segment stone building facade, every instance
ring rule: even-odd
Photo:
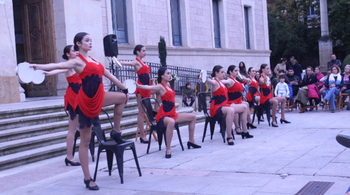
[[[265,0],[108,0],[6,0],[0,2],[0,24],[3,28],[0,32],[4,44],[0,47],[0,56],[2,60],[0,67],[4,71],[0,71],[0,104],[22,101],[25,99],[24,94],[28,97],[63,95],[67,85],[64,75],[48,77],[42,85],[24,84],[19,84],[16,74],[16,65],[23,61],[34,63],[62,62],[62,50],[65,45],[72,44],[73,37],[78,32],[88,32],[93,37],[93,48],[91,55],[108,67],[108,61],[104,55],[103,37],[109,34],[118,34],[119,59],[135,59],[132,50],[137,43],[145,46],[148,54],[144,60],[150,62],[159,62],[158,51],[158,44],[160,36],[164,37],[167,44],[167,64],[186,67],[211,70],[213,66],[219,64],[225,67],[244,61],[247,67],[253,66],[257,67],[262,63],[268,63],[270,54],[268,35],[267,6]]]

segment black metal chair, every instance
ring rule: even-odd
[[[259,125],[260,123],[260,119],[263,115],[264,111],[266,114],[266,116],[269,126],[271,125],[270,120],[271,116],[270,109],[271,111],[271,106],[269,101],[267,101],[263,104],[262,105],[255,101],[255,97],[254,95],[257,91],[257,89],[255,87],[251,86],[248,89],[249,93],[252,94],[252,102],[250,102],[250,105],[253,107],[254,111],[252,122],[253,124],[256,116],[257,116],[258,122]]]
[[[216,120],[212,117],[210,115],[208,112],[207,107],[207,97],[210,97],[210,93],[209,93],[202,92],[198,93],[198,102],[206,118],[205,119],[205,124],[203,133],[202,142],[204,142],[204,138],[205,138],[208,125],[209,123],[211,139],[212,140],[215,128],[216,121],[217,122],[218,122],[220,126],[220,132],[222,136],[224,144],[226,141],[225,142],[226,124],[226,118],[224,117],[221,118],[221,120]],[[234,139],[234,135],[232,132],[233,137]]]
[[[113,154],[115,155],[117,163],[119,175],[121,180],[122,185],[124,181],[123,178],[123,166],[124,160],[123,158],[125,149],[129,148],[132,150],[135,162],[138,170],[139,176],[142,176],[137,156],[136,151],[135,145],[133,141],[126,141],[123,143],[119,144],[112,140],[107,141],[106,139],[104,129],[103,131],[100,124],[99,119],[95,121],[93,121],[93,132],[95,132],[97,138],[99,143],[99,147],[98,148],[96,164],[94,176],[94,181],[96,181],[97,171],[99,162],[99,158],[102,151],[105,151],[107,156],[107,160],[109,175],[111,175],[112,168],[113,164]],[[107,113],[106,113],[109,119],[110,121],[110,119]]]
[[[147,149],[147,155],[149,152],[151,142],[151,138],[153,131],[156,131],[157,133],[158,140],[159,150],[161,150],[161,147],[163,136],[166,143],[165,135],[166,137],[165,130],[166,129],[159,129],[155,120],[152,103],[153,101],[153,104],[157,104],[159,108],[159,102],[154,98],[144,98],[141,100],[142,108],[143,108],[150,123],[149,137],[149,141]],[[184,150],[184,148],[182,142],[179,128],[178,123],[175,123],[175,125],[174,129],[176,129],[178,136],[179,141],[183,152]]]

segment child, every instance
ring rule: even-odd
[[[285,77],[284,75],[280,75],[279,77],[279,81],[281,81],[276,85],[275,92],[275,96],[280,97],[284,97],[289,98],[289,88],[287,84],[285,82]]]

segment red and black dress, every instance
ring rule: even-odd
[[[169,117],[174,119],[175,120],[178,116],[177,112],[176,114],[175,97],[176,93],[174,92],[172,88],[170,91],[169,87],[165,86],[163,83],[159,83],[166,89],[166,93],[161,96],[162,103],[156,116],[156,120],[159,129],[163,129],[165,127],[164,122],[164,117]]]
[[[260,100],[260,104],[262,105],[267,101],[273,97],[272,94],[272,87],[271,82],[269,77],[266,77],[266,83],[262,84],[261,87]],[[260,76],[265,80],[265,76],[263,75]]]
[[[73,120],[76,116],[76,105],[75,101],[78,93],[82,84],[81,80],[78,74],[76,73],[73,74],[73,75],[66,77],[68,84],[68,86],[66,90],[66,94],[64,96],[64,107],[68,112],[71,120]]]
[[[223,117],[222,108],[224,106],[228,107],[232,106],[228,103],[228,92],[227,88],[223,85],[221,81],[219,81],[215,78],[213,79],[218,83],[220,87],[217,90],[213,92],[213,96],[211,100],[210,107],[210,113],[211,117],[218,119],[222,117]]]
[[[253,102],[256,100],[254,98],[257,96],[259,96],[259,90],[258,92],[259,87],[259,83],[251,78],[250,77],[248,78],[252,81],[251,82],[248,86],[248,91],[246,97],[247,100],[251,108],[253,106]]]
[[[77,110],[79,117],[80,128],[91,127],[92,123],[98,118],[100,112],[103,105],[105,92],[102,80],[102,78],[105,69],[103,65],[94,59],[93,58],[94,62],[90,62],[86,60],[83,56],[79,54],[78,57],[83,60],[86,64],[84,69],[79,75],[82,82],[82,85],[77,96],[76,100]]]
[[[150,83],[150,67],[140,60],[141,59],[136,58],[136,62],[137,61],[141,64],[141,68],[136,72],[138,76],[138,78],[137,83],[141,85],[149,85]],[[149,98],[151,94],[151,91],[138,88],[137,88],[135,92],[135,94],[136,96],[139,92],[141,96],[141,98]]]
[[[234,81],[234,84],[229,88],[228,89],[228,99],[229,97],[228,103],[231,104],[241,104],[242,102],[243,95],[242,94],[244,90],[242,83],[238,82],[235,78],[231,77],[228,78]]]

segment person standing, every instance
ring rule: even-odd
[[[133,54],[136,55],[136,59],[134,61],[128,62],[121,62],[122,65],[132,66],[137,74],[138,78],[137,83],[143,85],[150,85],[150,67],[143,62],[142,60],[146,55],[146,48],[142,45],[136,45],[133,51]],[[149,141],[147,139],[146,134],[144,128],[145,114],[141,104],[141,99],[144,98],[149,98],[151,94],[151,92],[150,91],[139,88],[137,88],[135,92],[137,99],[138,110],[138,114],[137,118],[138,126],[137,126],[140,133],[140,142],[148,145]]]
[[[76,102],[79,121],[80,135],[81,140],[79,148],[79,157],[84,177],[84,185],[90,190],[100,190],[96,183],[92,180],[89,169],[88,152],[92,129],[92,125],[97,123],[99,119],[99,114],[103,106],[114,105],[114,117],[115,139],[118,143],[122,143],[123,141],[121,134],[120,125],[123,110],[128,100],[128,89],[100,63],[90,56],[88,53],[92,48],[92,38],[87,32],[81,32],[76,34],[73,41],[74,43],[74,50],[79,51],[79,54],[77,58],[69,60],[65,62],[46,64],[34,64],[30,65],[36,70],[43,70],[48,71],[58,69],[73,69],[79,76],[82,81],[82,84],[75,102]],[[118,87],[123,91],[121,92],[105,92],[102,80],[103,75],[113,82]]]
[[[65,73],[66,78],[68,83],[68,86],[66,90],[66,94],[64,96],[64,107],[66,111],[68,111],[69,118],[68,121],[68,131],[66,139],[67,150],[67,155],[65,161],[66,166],[70,165],[73,166],[80,166],[80,163],[74,160],[73,151],[76,148],[73,148],[74,143],[74,139],[78,126],[79,128],[78,116],[76,112],[76,107],[75,100],[82,83],[81,80],[74,70],[75,69],[57,69],[59,70],[44,71],[45,76],[55,75],[61,73]],[[75,59],[79,53],[78,51],[75,51],[73,45],[68,45],[64,48],[62,58],[68,60]]]
[[[274,71],[274,72],[276,76],[279,75],[279,71],[282,70],[284,70],[286,73],[287,69],[287,65],[286,67],[287,59],[285,58],[281,58],[279,63],[275,66]]]

